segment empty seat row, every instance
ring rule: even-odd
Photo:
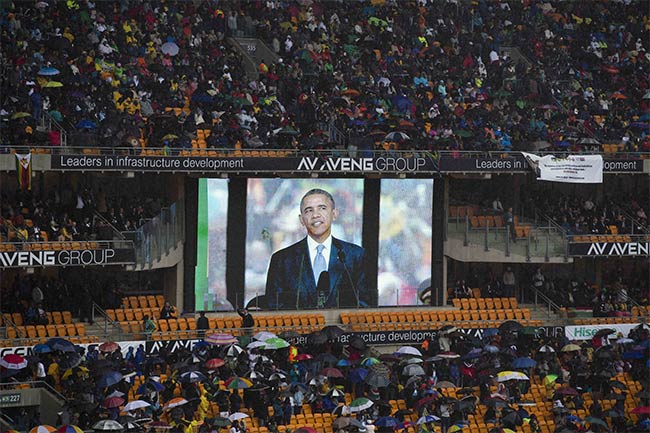
[[[429,310],[377,312],[364,312],[340,313],[341,323],[346,324],[381,323],[426,323],[429,327],[431,322],[469,321],[528,320],[531,318],[530,309],[526,308],[518,309],[500,310]]]
[[[126,309],[131,308],[131,309],[140,308],[161,308],[164,306],[165,300],[163,295],[149,295],[145,296],[141,295],[142,296],[130,296],[122,298],[122,308]]]
[[[518,305],[516,298],[512,297],[508,298],[459,298],[452,299],[453,306],[464,310],[505,309],[516,309]]]
[[[72,324],[72,313],[69,311],[52,311],[54,312],[47,311],[46,314],[49,324],[59,325],[62,324]],[[2,326],[10,325],[12,323],[16,326],[21,326],[25,323],[23,317],[21,313],[2,313]]]
[[[135,308],[113,309],[107,309],[106,312],[107,315],[111,320],[120,322],[123,321],[142,321],[145,315],[151,318],[157,319],[160,315],[160,308],[156,307],[152,308],[148,307],[146,308]]]

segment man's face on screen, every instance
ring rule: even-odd
[[[318,194],[313,194],[304,198],[301,204],[301,213],[299,217],[301,223],[306,229],[310,237],[316,242],[321,243],[331,234],[331,224],[337,217],[337,210],[333,208],[333,204],[326,195]]]

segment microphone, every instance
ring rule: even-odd
[[[338,251],[337,255],[337,259],[341,262],[344,268],[346,275],[351,287],[357,303],[357,308],[361,307],[360,306],[360,299],[359,294],[355,285],[348,267],[345,261],[345,257],[346,257],[341,244],[338,239],[332,238],[332,244],[336,247]]]
[[[317,296],[317,308],[323,308],[328,297],[326,294],[328,294],[330,289],[330,276],[328,271],[322,271],[319,276],[318,281],[316,286]]]

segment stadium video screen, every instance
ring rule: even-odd
[[[244,288],[226,300],[225,268],[227,251],[226,232],[227,225],[228,181],[223,179],[200,179],[199,184],[199,206],[197,230],[197,263],[195,275],[195,309],[200,310],[232,310],[233,306],[254,305],[266,309],[347,308],[422,304],[420,293],[430,285],[432,240],[431,228],[433,179],[382,179],[381,186],[379,221],[363,217],[364,183],[362,179],[251,178],[247,180],[245,260]],[[329,227],[331,231],[329,250],[325,248],[323,262],[327,262],[325,276],[316,270],[317,250],[308,251],[307,233],[311,239],[322,235]],[[364,224],[378,237],[378,257],[369,257],[363,253],[362,233]],[[301,215],[301,198],[315,188],[331,194],[335,206],[328,209],[329,197],[318,192],[306,197]],[[364,272],[371,260],[376,260],[377,271],[376,280]]]

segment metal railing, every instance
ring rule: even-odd
[[[7,329],[8,326],[12,328],[15,332],[17,337],[20,338],[26,338],[27,336],[25,332],[18,326],[14,323],[12,319],[7,317],[8,316],[3,316],[4,329],[3,336],[4,338],[8,338],[8,334]]]
[[[68,140],[68,134],[65,128],[55,119],[51,116],[48,112],[44,111],[41,116],[40,121],[40,125],[48,131],[52,131],[54,129],[58,130],[60,134],[60,146],[67,146]]]
[[[136,259],[136,264],[142,266],[149,266],[155,261],[159,260],[177,246],[179,242],[184,241],[184,201],[179,201],[168,207],[163,207],[158,215],[148,221],[135,231],[125,232],[121,233],[126,239],[130,239],[135,243]]]
[[[93,323],[97,324],[98,323],[103,322],[104,335],[109,335],[109,329],[121,331],[121,328],[119,322],[112,320],[109,316],[104,309],[94,302],[92,304],[91,316]]]
[[[107,219],[97,211],[95,211],[93,217],[95,220],[99,220],[104,224],[109,227],[110,227],[114,235],[115,236],[119,239],[126,239],[124,235]]]
[[[539,309],[540,304],[543,305],[548,318],[556,317],[555,315],[560,313],[560,306],[558,305],[547,296],[539,290],[533,286],[530,286],[530,290],[532,290],[534,294],[534,302],[535,306]],[[561,317],[561,315],[560,318],[565,319]]]

